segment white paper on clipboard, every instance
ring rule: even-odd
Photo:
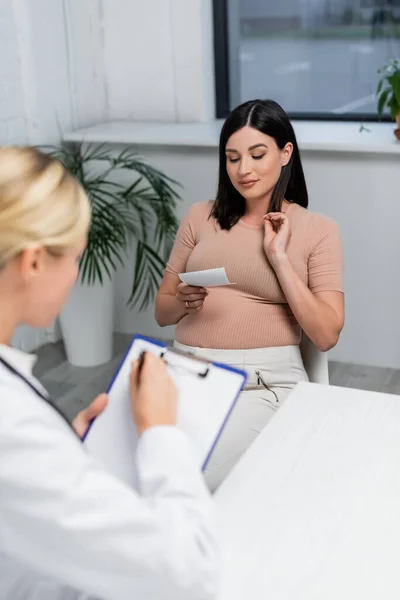
[[[129,393],[129,374],[132,361],[138,358],[143,351],[149,351],[159,356],[167,351],[165,356],[170,374],[178,388],[179,399],[178,408],[178,427],[188,436],[198,460],[199,468],[204,468],[233,408],[246,380],[246,373],[225,366],[202,362],[193,357],[181,356],[161,343],[141,336],[136,336],[112,382],[109,391],[109,401],[106,411],[94,420],[85,438],[85,444],[93,455],[101,461],[108,470],[132,487],[137,488],[136,468],[134,459],[138,437],[131,413]],[[207,372],[205,377],[198,376]]]

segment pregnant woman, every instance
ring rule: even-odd
[[[344,323],[344,298],[342,284],[342,246],[338,227],[332,219],[307,210],[308,195],[296,137],[287,115],[278,104],[270,100],[253,100],[240,105],[228,117],[221,130],[219,156],[219,181],[216,200],[193,204],[181,224],[156,301],[156,319],[160,326],[176,325],[176,348],[245,369],[249,376],[246,388],[239,400],[214,452],[206,472],[206,479],[211,490],[215,490],[297,383],[308,379],[303,364],[299,347],[303,330],[321,351],[327,351],[336,344]],[[194,288],[181,283],[178,273],[224,267],[228,277],[235,285],[208,289]]]

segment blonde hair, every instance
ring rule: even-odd
[[[87,234],[91,216],[90,203],[82,187],[60,161],[32,147],[0,147],[0,268],[24,250],[37,245],[41,245],[54,255],[62,255],[67,249],[72,247]]]

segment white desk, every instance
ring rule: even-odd
[[[214,496],[221,510],[223,548],[224,576],[221,600],[398,600],[400,596],[400,397],[396,396],[313,384],[300,384]]]

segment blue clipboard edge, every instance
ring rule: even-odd
[[[246,372],[227,365],[216,362],[212,362],[213,366],[239,375],[243,377],[242,386],[233,402],[229,411],[226,416],[225,420],[223,422],[211,448],[202,466],[202,472],[205,469],[217,444],[235,406],[248,377]],[[108,394],[121,369],[135,341],[140,340],[144,341],[161,348],[168,348],[167,344],[159,340],[138,334],[135,334],[132,339],[111,380],[107,390]],[[95,417],[90,423],[85,433],[82,437],[82,442],[84,442],[95,420]]]
[[[231,407],[226,416],[225,420],[224,420],[211,448],[202,466],[202,471],[204,471],[210,459],[226,425],[237,402],[247,380],[248,376],[246,372],[227,365],[216,362],[212,362],[213,366],[217,367],[224,370],[229,371],[242,376],[243,378],[242,386],[239,391],[236,397],[232,403]]]

